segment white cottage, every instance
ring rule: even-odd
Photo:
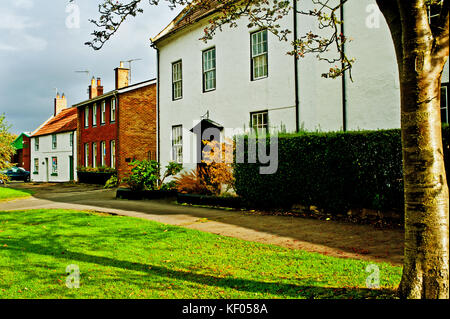
[[[58,93],[55,103],[54,115],[49,119],[34,132],[31,137],[31,180],[37,182],[65,182],[77,179],[75,166],[77,153],[76,133],[77,127],[77,108],[67,108],[67,102],[65,96],[60,97]]]
[[[321,77],[330,67],[329,62],[319,61],[313,53],[299,60],[285,53],[293,49],[290,44],[295,35],[299,37],[310,31],[317,32],[315,19],[291,13],[282,20],[280,27],[298,31],[290,34],[289,41],[279,41],[272,33],[256,28],[247,28],[248,21],[243,18],[236,28],[225,28],[206,43],[200,40],[214,10],[197,10],[193,7],[187,7],[164,29],[151,40],[158,55],[158,87],[159,135],[158,156],[163,166],[170,161],[184,162],[185,168],[193,168],[200,157],[199,134],[208,127],[215,127],[221,131],[220,138],[233,135],[237,130],[250,128],[292,132],[302,129],[314,131],[400,128],[400,98],[398,74],[393,43],[387,25],[374,0],[348,2],[341,12],[345,21],[342,33],[354,40],[345,45],[348,56],[357,58],[352,72],[353,82],[346,76],[335,80]],[[449,75],[447,62],[442,81],[442,107],[443,121],[448,122],[448,89]],[[308,1],[302,1],[300,9],[307,10]]]

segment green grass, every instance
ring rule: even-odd
[[[0,186],[0,202],[5,200],[9,200],[11,199],[29,197],[32,193],[32,191],[26,190],[18,190],[6,187]]]
[[[400,280],[401,268],[386,264],[378,264],[380,271],[381,289],[366,289],[365,279],[369,274],[365,270],[369,262],[357,260],[338,258],[241,240],[130,217],[114,216],[99,213],[62,210],[33,210],[17,212],[0,212],[0,298],[7,298],[391,298]],[[80,273],[80,289],[66,288],[66,267],[72,264],[79,265]]]

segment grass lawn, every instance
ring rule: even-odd
[[[18,190],[6,187],[0,186],[0,202],[6,200],[14,199],[17,198],[21,198],[30,196],[33,192],[28,190]]]
[[[135,218],[109,215],[99,213],[62,210],[34,210],[19,212],[0,212],[0,298],[7,298],[391,298],[401,278],[401,268],[379,262],[381,289],[366,289],[367,266],[370,262],[338,258],[236,239]],[[66,267],[71,264],[78,265],[80,270],[80,289],[70,289],[66,287]]]

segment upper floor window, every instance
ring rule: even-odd
[[[106,105],[105,101],[102,101],[101,108],[101,124],[105,124],[106,114]]]
[[[268,76],[268,49],[267,34],[267,30],[260,30],[262,31],[255,32],[251,34],[251,49],[252,59],[251,63],[252,67],[252,80],[263,78]]]
[[[95,102],[93,105],[93,112],[92,121],[92,125],[95,126],[97,125],[97,105]]]
[[[261,111],[263,112],[259,112],[251,113],[251,125],[254,130],[258,133],[267,133],[268,129],[268,112],[266,111]]]
[[[35,151],[39,151],[39,137],[36,137],[35,140]]]
[[[449,115],[450,117],[449,106],[449,100],[448,95],[449,87],[449,83],[442,83],[441,86],[441,95],[440,99],[441,107],[441,122],[444,123],[448,123],[450,122]]]
[[[74,146],[73,145],[74,139],[74,134],[75,133],[71,132],[69,138],[70,147]]]
[[[214,90],[216,87],[216,52],[215,48],[213,48],[203,52],[203,90],[204,92]]]
[[[182,61],[179,61],[172,64],[172,90],[173,100],[180,99],[182,98]]]
[[[56,134],[52,134],[52,149],[56,149],[57,147],[57,136]]]
[[[172,126],[172,160],[178,163],[182,163],[183,161],[182,140],[182,125]]]
[[[84,112],[84,124],[85,128],[89,127],[89,106],[86,106]]]
[[[110,118],[110,122],[115,122],[116,116],[116,100],[117,99],[113,98],[111,100],[111,107]]]

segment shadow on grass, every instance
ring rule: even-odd
[[[344,288],[324,287],[308,285],[300,285],[276,282],[267,282],[247,279],[228,277],[220,277],[183,270],[177,270],[157,265],[114,259],[109,257],[97,256],[84,253],[71,251],[59,245],[53,246],[44,246],[35,244],[22,240],[5,239],[7,245],[4,249],[50,256],[59,259],[70,260],[70,263],[76,261],[94,264],[109,267],[113,267],[127,271],[135,271],[144,273],[149,275],[190,282],[196,284],[205,285],[213,287],[258,293],[268,293],[289,298],[326,299],[350,299],[373,298],[393,298],[395,293],[394,291],[387,289],[377,289],[355,288],[354,287]],[[132,281],[136,274],[129,274],[129,276],[120,278],[127,282]],[[33,271],[30,268],[27,272]]]

